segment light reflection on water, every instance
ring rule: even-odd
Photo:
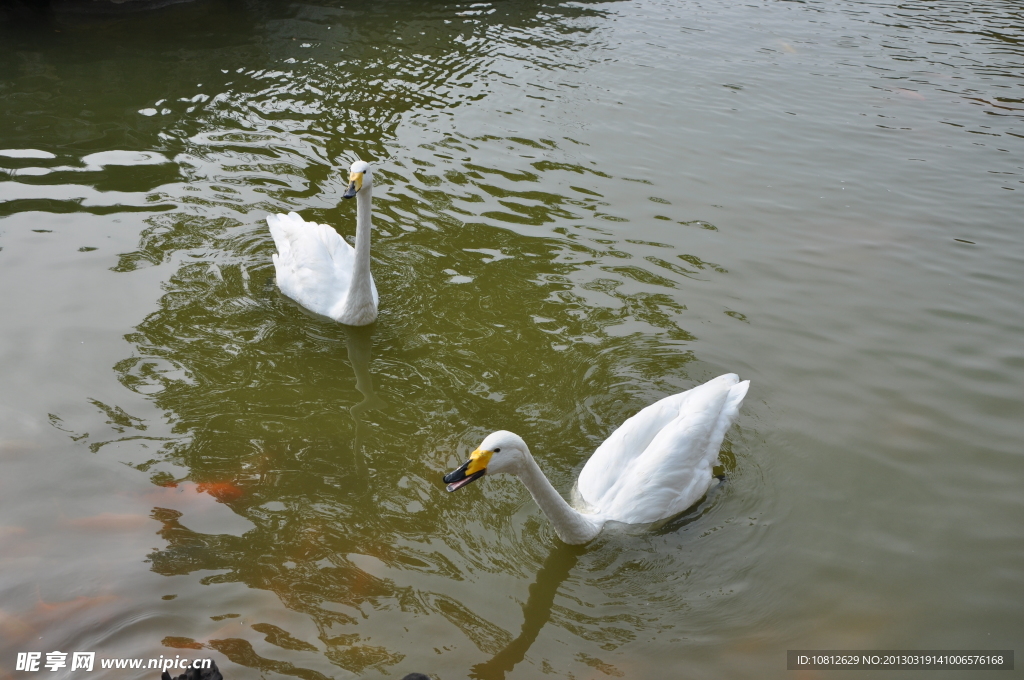
[[[772,675],[787,648],[1009,647],[1022,626],[1008,593],[1021,593],[1021,573],[1002,546],[1020,543],[1019,389],[1024,360],[1005,340],[1021,329],[1019,284],[1020,86],[1020,12],[1010,4],[764,3],[741,7],[674,1],[658,3],[377,4],[371,8],[262,3],[184,5],[137,17],[7,20],[5,37],[19,46],[0,58],[4,130],[0,160],[0,273],[10,327],[2,357],[13,395],[3,402],[3,459],[17,483],[6,490],[0,623],[12,650],[91,648],[113,657],[206,652],[273,677],[391,677],[416,669],[442,677],[636,677],[642,670],[697,677]],[[490,478],[459,495],[445,494],[439,477],[493,428],[523,434],[553,482],[567,493],[590,450],[641,406],[730,369],[755,386],[721,456],[728,480],[686,515],[652,531],[614,527],[585,549],[563,547],[517,482]],[[304,312],[275,289],[265,214],[289,209],[353,235],[354,206],[339,203],[347,164],[356,157],[376,162],[374,266],[382,313],[373,328],[350,330]]]

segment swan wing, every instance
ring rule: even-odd
[[[749,386],[749,381],[740,382],[735,374],[726,374],[690,390],[664,399],[646,408],[625,422],[595,453],[581,472],[578,488],[585,501],[607,519],[631,523],[651,522],[676,514],[689,507],[705,493],[711,482],[713,469],[725,434],[735,417]]]
[[[329,310],[347,293],[352,276],[355,256],[354,249],[330,226],[306,221],[293,212],[288,214],[268,215],[267,222],[279,253],[273,256],[279,287],[283,293],[295,300],[311,311],[324,315],[329,315]],[[374,300],[378,299],[375,286]]]
[[[371,273],[370,282],[373,302],[375,307],[379,307],[379,296]]]
[[[725,374],[692,389],[666,397],[646,407],[628,419],[601,444],[588,461],[579,475],[577,488],[587,502],[593,504],[603,496],[617,479],[620,471],[628,467],[634,459],[644,452],[658,433],[685,411],[707,399],[709,395],[728,389],[739,381],[735,374]]]

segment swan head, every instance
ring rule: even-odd
[[[347,190],[343,193],[342,198],[347,199],[354,197],[358,191],[362,189],[364,181],[370,179],[370,166],[367,162],[361,161],[356,161],[350,166],[349,184]]]
[[[486,474],[494,474],[514,472],[529,454],[527,446],[520,436],[508,431],[497,431],[487,436],[466,462],[455,470],[444,476],[443,481],[447,484],[446,489],[451,492],[463,487]]]

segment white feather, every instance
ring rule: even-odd
[[[507,431],[492,432],[480,445],[475,455],[487,457],[485,474],[510,473],[519,477],[550,520],[557,534],[568,543],[584,543],[595,537],[607,521],[637,524],[654,522],[678,514],[695,504],[709,489],[724,436],[736,416],[749,387],[749,381],[740,382],[736,374],[726,374],[685,392],[667,397],[645,408],[624,422],[595,452],[581,471],[576,488],[582,502],[574,509],[558,493],[540,470],[525,443],[519,436]],[[450,492],[473,481],[460,472],[465,466],[447,476]]]
[[[351,283],[356,251],[332,228],[327,225],[304,221],[296,212],[286,214],[268,215],[267,222],[278,250],[272,257],[276,270],[278,286],[284,294],[298,302],[311,311],[328,317],[336,305],[344,299]],[[378,304],[379,296],[371,278],[371,287],[374,304]]]
[[[363,186],[357,194],[357,219],[356,248],[351,247],[331,226],[305,221],[296,213],[268,215],[267,222],[278,251],[272,258],[275,266],[278,286],[283,293],[311,311],[350,325],[367,325],[376,319],[379,296],[369,268],[369,254],[372,204],[371,197],[371,174],[366,163],[358,162],[352,166],[352,172],[364,172]],[[357,249],[365,249],[362,259]]]
[[[585,502],[608,519],[628,523],[652,522],[679,513],[694,504],[709,488],[721,445],[726,431],[736,415],[749,386],[749,381],[739,382],[737,374],[726,374],[685,392],[667,397],[645,408],[622,424],[593,454],[580,473],[577,489]]]

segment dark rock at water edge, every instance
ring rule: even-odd
[[[161,676],[161,680],[223,680],[223,677],[216,665],[211,658],[211,667],[202,669],[190,668],[184,673],[174,678],[165,670]]]
[[[19,14],[33,13],[38,14],[50,12],[74,14],[91,14],[104,15],[129,13],[150,10],[198,0],[8,0],[0,2],[5,10]]]

